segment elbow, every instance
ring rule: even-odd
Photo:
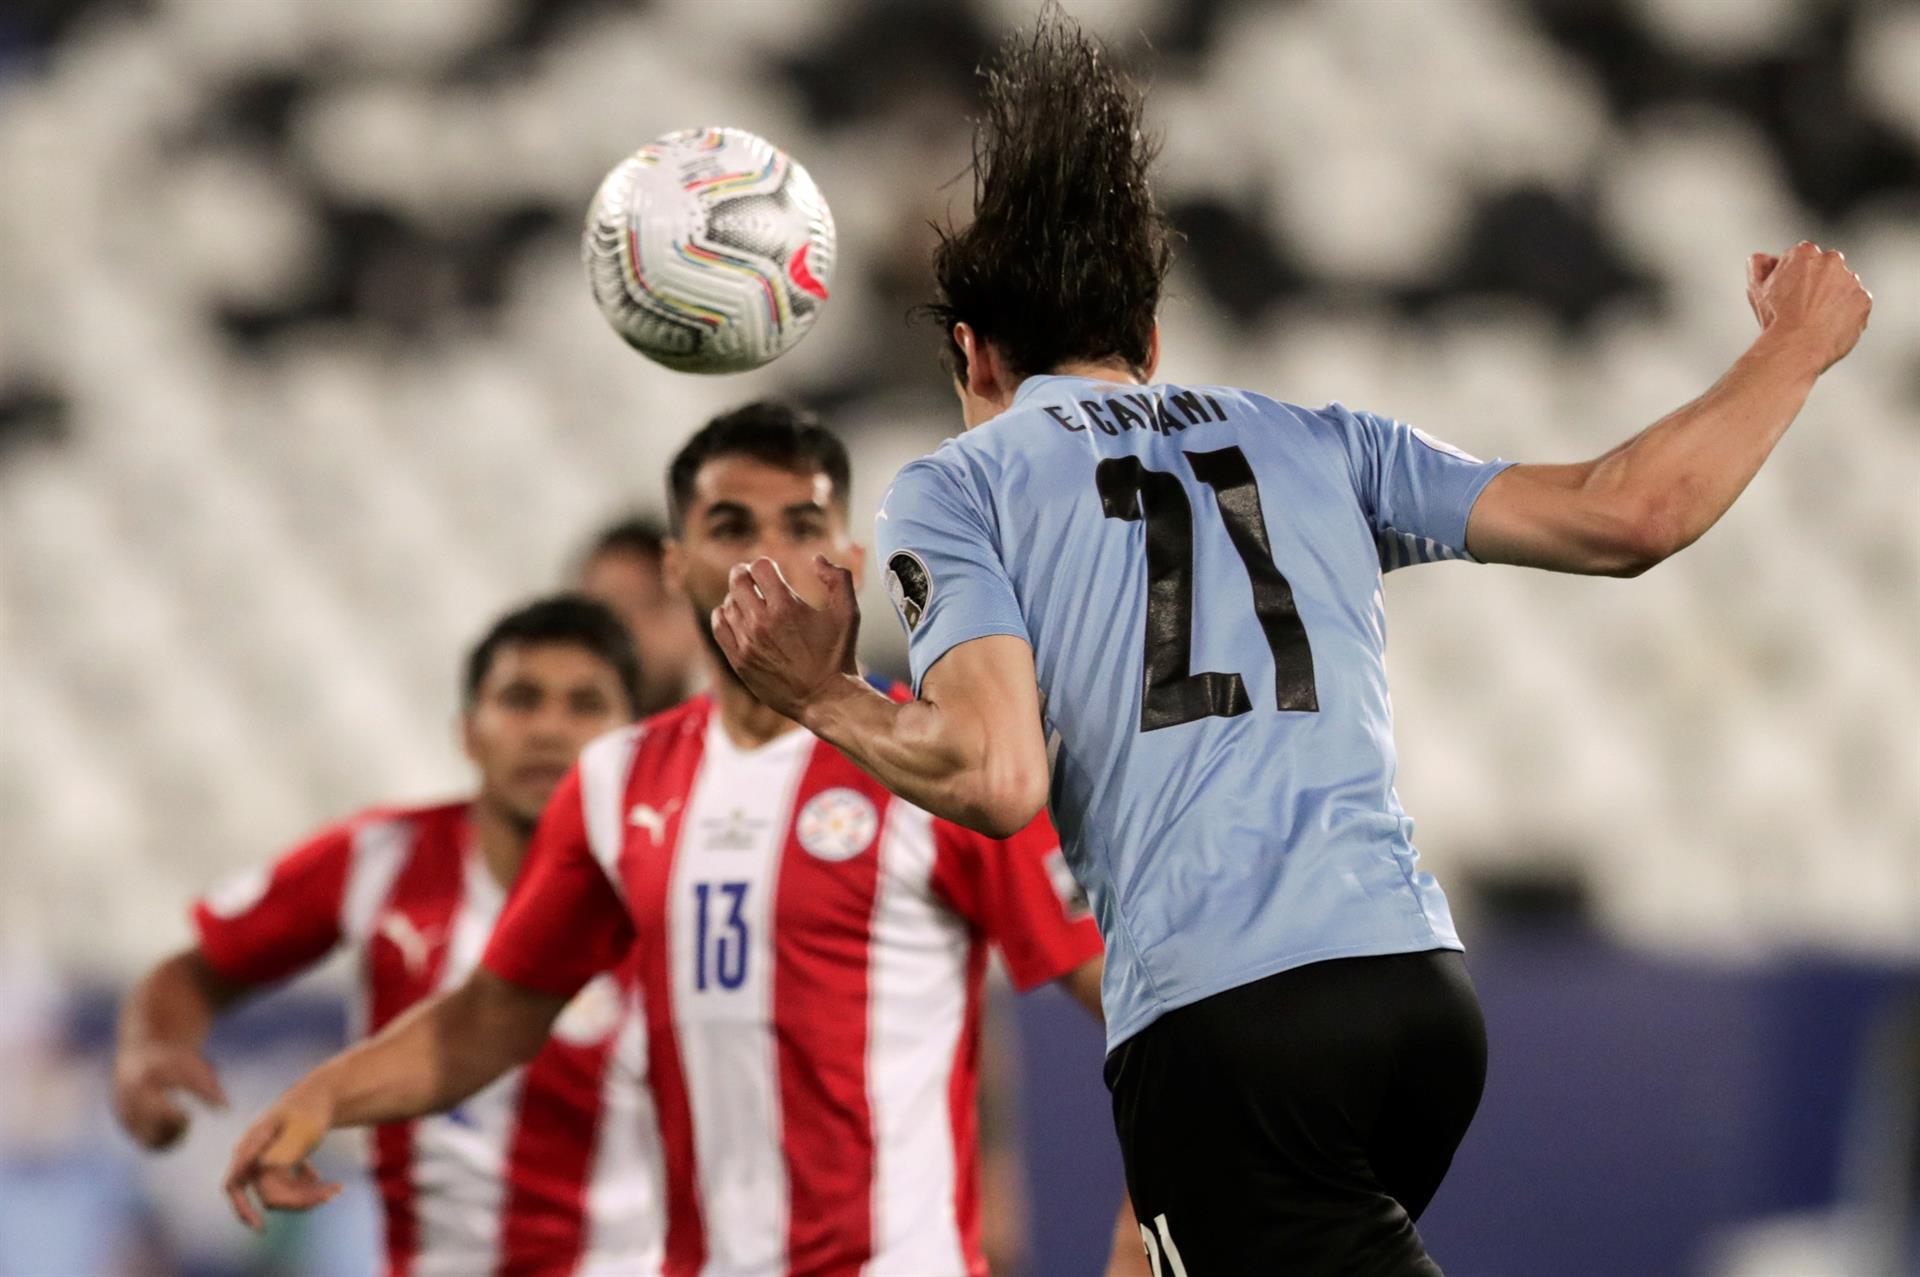
[[[1689,543],[1672,511],[1662,505],[1651,504],[1623,513],[1608,526],[1600,554],[1599,574],[1622,578],[1638,577],[1672,556]]]
[[[516,1069],[531,1065],[551,1039],[551,1025],[537,1032],[519,1026],[503,1035],[499,1062],[502,1066],[496,1077]]]
[[[1622,579],[1629,579],[1639,577],[1662,561],[1666,556],[1653,545],[1635,542],[1617,544],[1609,547],[1597,574]]]
[[[497,1025],[492,1032],[493,1039],[498,1043],[496,1058],[492,1061],[492,1074],[488,1082],[515,1069],[531,1065],[551,1039],[554,1013],[537,1015],[516,1015],[510,1021]]]
[[[1049,781],[1045,764],[1036,765],[996,766],[991,764],[979,774],[962,803],[961,823],[991,838],[1000,839],[1012,837],[1031,823],[1044,807],[1048,797]]]
[[[1686,476],[1668,477],[1623,473],[1622,467],[1593,461],[1570,490],[1556,495],[1562,511],[1556,518],[1569,533],[1567,558],[1561,570],[1625,578],[1637,577],[1672,556],[1698,536],[1701,529],[1695,526],[1699,495],[1696,484]]]
[[[430,1003],[436,1052],[446,1084],[443,1090],[450,1097],[443,1107],[452,1107],[508,1071],[530,1064],[547,1042],[553,1018],[565,1001],[523,991],[482,968],[461,986]]]

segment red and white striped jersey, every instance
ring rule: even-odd
[[[634,974],[630,965],[600,973],[574,996],[539,1055],[445,1115],[374,1129],[370,1159],[384,1209],[387,1277],[634,1277],[659,1272],[663,1243],[659,1148],[638,1138],[653,1120],[646,1110],[644,1022],[634,1008]],[[201,951],[218,974],[256,986],[284,979],[347,943],[358,955],[353,1035],[375,1033],[415,1003],[462,982],[475,967],[506,898],[468,836],[468,804],[368,811],[322,831],[269,866],[229,883],[193,906]]]
[[[827,1277],[977,1277],[987,1272],[978,1239],[976,1080],[981,983],[990,939],[1022,989],[1062,976],[1100,953],[1097,930],[1076,895],[1045,816],[1016,838],[992,841],[905,804],[826,742],[795,729],[752,751],[732,744],[708,696],[591,744],[547,808],[524,870],[483,962],[500,977],[562,995],[631,951],[637,961],[649,1043],[648,1080],[655,1102],[643,1140],[661,1144],[666,1178],[665,1277]]]

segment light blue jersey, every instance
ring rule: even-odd
[[[1008,411],[901,471],[876,521],[888,586],[908,631],[914,687],[953,646],[988,635],[1019,635],[1033,646],[1053,766],[1052,808],[1070,866],[1090,896],[1108,950],[1104,994],[1110,1049],[1168,1010],[1292,967],[1326,959],[1461,947],[1438,883],[1418,870],[1410,824],[1393,789],[1396,762],[1384,665],[1383,568],[1466,556],[1464,531],[1472,502],[1505,463],[1478,461],[1402,424],[1334,405],[1313,411],[1227,387],[1136,386],[1046,375],[1025,380]]]

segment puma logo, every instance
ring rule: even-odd
[[[681,799],[674,799],[661,808],[642,803],[635,803],[628,813],[628,823],[634,827],[645,829],[656,846],[664,840],[667,821],[681,807]]]
[[[432,929],[433,935],[423,934],[405,914],[390,911],[382,917],[377,933],[398,948],[409,974],[417,977],[423,973],[440,938],[441,929]]]

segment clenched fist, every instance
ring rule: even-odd
[[[808,703],[836,677],[858,673],[855,658],[859,617],[852,573],[817,555],[813,567],[825,589],[825,606],[815,608],[794,592],[776,564],[764,558],[732,568],[728,596],[711,616],[712,629],[719,646],[743,683],[763,704],[798,721]]]
[[[175,1094],[183,1090],[216,1107],[225,1107],[226,1098],[214,1069],[196,1050],[171,1042],[145,1042],[124,1047],[114,1060],[113,1095],[116,1117],[131,1137],[143,1147],[155,1151],[169,1147],[184,1134],[190,1123],[190,1116]]]
[[[1803,240],[1781,258],[1757,252],[1749,259],[1747,297],[1763,330],[1803,344],[1821,373],[1848,354],[1860,338],[1868,320],[1873,299],[1858,275],[1848,268],[1842,254]]]

